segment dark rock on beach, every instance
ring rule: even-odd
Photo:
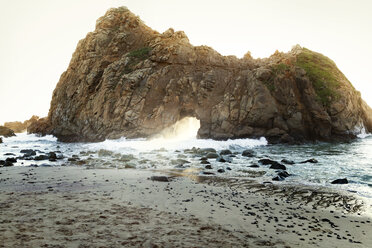
[[[170,181],[169,177],[163,176],[153,176],[150,178],[152,181],[165,182],[170,182]]]
[[[9,158],[5,158],[7,159],[5,161],[13,163],[16,163],[17,161],[17,159],[13,157]]]
[[[331,184],[348,184],[348,182],[347,178],[342,178],[344,179],[337,179],[331,182]]]
[[[346,140],[355,138],[362,126],[367,132],[372,132],[372,109],[361,99],[361,95],[338,68],[334,62],[325,56],[297,45],[288,53],[276,52],[267,59],[254,59],[248,54],[240,59],[233,56],[223,56],[208,46],[193,46],[184,32],[169,29],[161,34],[147,26],[134,14],[124,7],[109,9],[106,14],[97,20],[95,29],[79,42],[66,71],[62,74],[53,94],[48,116],[35,122],[28,127],[29,133],[54,134],[59,140],[68,142],[87,141],[100,141],[123,137],[131,138],[150,137],[171,126],[184,117],[195,117],[201,121],[197,137],[224,140],[232,138],[257,138],[263,136],[273,142],[282,142],[324,140]]]
[[[3,141],[1,137],[0,138],[0,144],[4,142]]]

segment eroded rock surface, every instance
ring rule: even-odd
[[[48,117],[30,126],[27,131],[45,134],[51,133],[63,141],[99,141],[109,138],[118,138],[124,136],[129,138],[146,137],[153,135],[184,117],[197,117],[201,125],[197,136],[204,138],[222,139],[266,136],[270,142],[288,142],[308,140],[330,140],[351,138],[363,131],[372,131],[372,111],[347,79],[337,68],[333,61],[322,55],[296,45],[289,53],[277,52],[267,59],[254,59],[248,54],[241,59],[231,56],[223,56],[208,46],[192,46],[184,32],[175,32],[172,28],[160,34],[148,27],[125,7],[109,10],[105,15],[97,20],[96,29],[79,42],[67,70],[62,74],[54,92]]]

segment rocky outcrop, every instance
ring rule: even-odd
[[[2,126],[0,126],[0,136],[2,136],[6,138],[9,137],[16,136],[13,130],[10,129],[6,127]]]
[[[288,53],[277,52],[267,59],[253,59],[249,53],[241,59],[231,56],[222,56],[211,48],[206,46],[192,46],[184,32],[170,29],[161,34],[148,27],[125,7],[115,9],[111,9],[102,17],[98,19],[95,30],[79,42],[67,70],[62,74],[54,92],[48,117],[30,126],[29,132],[48,133],[53,134],[63,141],[99,141],[109,138],[118,138],[124,136],[130,138],[151,136],[170,126],[184,117],[195,117],[200,120],[201,127],[197,135],[202,138],[222,139],[265,136],[272,142],[288,142],[308,140],[330,140],[351,138],[363,131],[372,131],[372,120],[371,109],[365,104],[356,90],[331,60],[320,54],[298,46]]]
[[[13,130],[16,133],[20,133],[25,132],[30,125],[32,125],[30,124],[39,120],[39,117],[34,115],[30,119],[23,122],[18,121],[12,122],[5,122],[4,125],[6,127]]]

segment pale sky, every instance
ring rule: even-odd
[[[161,33],[172,26],[175,30],[184,30],[193,45],[209,45],[223,55],[235,55],[240,58],[249,50],[254,57],[268,57],[277,50],[287,52],[295,43],[324,54],[333,60],[358,90],[362,92],[362,96],[372,107],[372,81],[371,77],[372,57],[372,1],[368,0],[236,0],[223,1],[191,0],[186,1],[168,0],[52,0],[0,0],[0,124],[6,121],[25,120],[35,114],[42,117],[48,114],[52,93],[61,75],[66,69],[79,40],[95,28],[95,21],[111,7],[126,6],[149,26]]]

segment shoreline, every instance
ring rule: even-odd
[[[352,204],[347,195],[313,189],[314,194],[310,202],[306,203],[312,193],[301,188],[290,191],[291,187],[264,185],[246,180],[232,179],[225,179],[207,176],[192,179],[187,177],[170,175],[170,172],[133,169],[96,169],[70,166],[38,168],[18,167],[0,168],[1,229],[0,240],[4,240],[0,247],[14,246],[33,247],[193,247],[213,246],[218,247],[369,247],[372,243],[371,207],[354,212],[348,211],[339,204]],[[151,176],[168,176],[169,182],[152,181]],[[324,207],[321,201],[326,202],[329,198],[329,207]]]

